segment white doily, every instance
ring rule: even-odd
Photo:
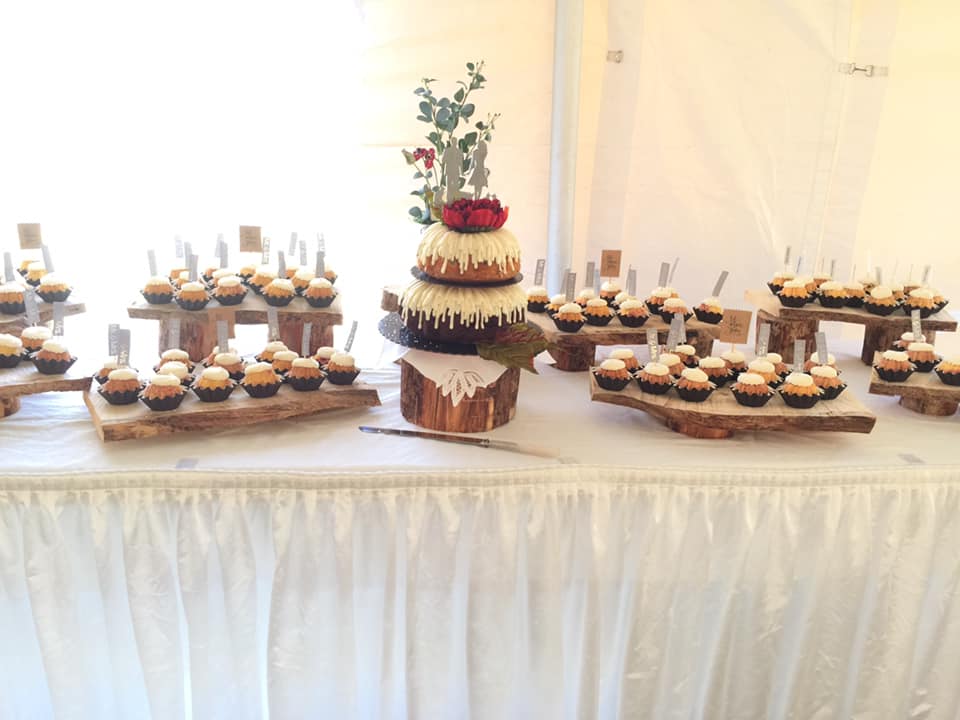
[[[496,381],[507,369],[499,363],[474,356],[452,355],[415,350],[408,350],[402,357],[439,387],[442,396],[449,397],[455,408],[465,397],[472,398],[478,388],[482,388]]]

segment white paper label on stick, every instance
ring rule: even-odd
[[[670,271],[670,267],[669,263],[661,262],[658,280],[658,287],[665,287],[667,284]]]
[[[39,309],[37,303],[35,292],[31,286],[24,290],[24,301],[28,323],[31,325],[39,325],[40,321]]]
[[[158,276],[158,271],[155,250],[147,250],[148,258],[149,272],[151,277]]]
[[[193,254],[192,248],[192,244],[189,242],[184,242],[183,246],[184,250],[184,259],[189,269],[189,265],[190,259]]]
[[[229,267],[229,250],[226,241],[221,241],[220,246],[220,251],[219,255],[220,261],[220,268],[223,269]]]
[[[318,251],[325,253],[326,248],[325,245],[325,238],[323,233],[317,233],[317,243]]]
[[[566,276],[565,293],[567,302],[571,302],[574,300],[576,291],[576,273],[572,271],[569,271]]]
[[[729,274],[729,271],[723,270],[720,275],[713,289],[712,296],[717,297],[722,293],[722,289]]]
[[[312,322],[307,321],[303,323],[300,353],[302,357],[309,357],[312,353],[311,341],[312,337]]]
[[[65,304],[62,302],[53,302],[53,336],[62,337],[64,333]]]
[[[877,265],[875,272],[877,284],[883,284],[883,272],[881,267]]]
[[[300,266],[305,267],[307,266],[307,249],[306,242],[303,238],[298,241],[299,257],[299,262]]]
[[[797,372],[802,372],[805,360],[806,352],[806,341],[803,339],[794,340],[794,370]]]
[[[173,317],[168,322],[168,331],[166,341],[166,349],[174,349],[179,348],[180,344],[181,326],[181,318],[177,317]]]
[[[929,281],[931,270],[931,265],[927,264],[929,265],[925,265],[922,276],[922,284],[927,285]]]
[[[771,327],[769,323],[761,323],[758,330],[757,348],[756,352],[758,357],[764,357],[768,354],[769,342]]]
[[[585,283],[587,284],[592,283],[594,278],[596,266],[595,267],[595,262],[591,261],[586,264]],[[599,288],[595,287],[594,290],[599,290]]]
[[[636,295],[637,287],[637,272],[635,268],[631,267],[628,270],[626,281],[626,291],[629,295],[634,296]]]
[[[278,340],[280,336],[278,313],[277,308],[273,306],[267,306],[268,332],[268,340],[273,341]]]
[[[118,346],[116,355],[117,359],[117,363],[119,367],[127,367],[129,362],[131,343],[131,331],[128,329],[119,329],[117,335],[117,344]]]
[[[534,285],[538,286],[542,286],[544,280],[545,264],[545,259],[541,258],[536,261],[536,268],[535,272]]]
[[[831,260],[830,267],[830,275],[831,279],[835,279],[836,267],[837,262],[836,258],[835,258]]]
[[[223,233],[218,233],[214,248],[214,257],[219,259],[223,240]]]
[[[219,352],[228,352],[229,348],[229,326],[227,320],[217,320],[216,324],[218,343]]]
[[[357,330],[358,325],[358,321],[352,321],[351,328],[348,337],[344,345],[344,351],[349,353],[351,349],[354,342]]]
[[[825,332],[815,332],[815,338],[817,349],[818,360],[820,365],[829,365],[829,354]]]
[[[803,260],[803,256],[801,254],[797,259],[796,269],[795,272],[799,275]]]
[[[687,337],[686,326],[683,317],[676,313],[672,321],[678,324],[679,341],[682,345],[687,343]]]
[[[292,256],[296,253],[297,249],[297,236],[298,238],[297,232],[291,232],[290,240],[287,254]]]
[[[668,283],[673,283],[675,274],[679,263],[680,257],[676,257],[674,262],[671,268],[668,279]]]
[[[197,281],[199,276],[198,271],[198,264],[199,260],[198,255],[192,254],[189,256],[188,275],[190,281]]]
[[[913,309],[911,312],[911,326],[914,342],[922,342],[922,330],[921,313],[919,309]]]
[[[180,235],[175,235],[175,252],[176,258],[184,258],[184,245],[182,239]]]
[[[45,268],[48,273],[54,272],[54,266],[49,248],[47,245],[43,245],[41,249]]]
[[[114,357],[118,355],[119,351],[119,341],[118,334],[120,329],[119,324],[108,324],[108,355]]]
[[[666,343],[666,345],[668,352],[672,352],[680,342],[680,329],[684,320],[677,313],[671,321]]]
[[[262,238],[262,243],[261,264],[268,265],[270,261],[270,248],[271,242],[269,237]]]
[[[277,251],[278,263],[278,278],[286,278],[286,265],[285,254],[281,251]]]
[[[659,338],[657,329],[648,328],[646,331],[646,340],[649,352],[651,362],[657,362],[659,358]]]
[[[593,276],[593,287],[599,292],[601,284],[601,276],[599,268],[595,268]]]
[[[12,257],[10,252],[4,252],[4,274],[5,282],[15,282],[15,273],[13,265]]]
[[[788,245],[785,250],[784,260],[783,261],[784,269],[787,269],[789,266],[792,251],[792,247]]]
[[[17,225],[20,249],[39,249],[42,245],[41,227],[39,223],[21,223]]]

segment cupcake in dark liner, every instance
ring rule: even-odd
[[[793,308],[803,308],[808,302],[808,297],[804,295],[800,297],[794,296],[786,296],[781,293],[777,297],[781,304],[786,307]]]
[[[326,372],[327,378],[332,384],[339,385],[351,385],[360,372],[355,366],[355,362],[353,357],[347,353],[335,352],[331,356],[326,366]]]
[[[538,314],[543,313],[550,301],[550,298],[546,288],[541,286],[535,286],[530,288],[526,291],[527,297],[527,311]]]
[[[40,283],[40,279],[34,279],[26,278],[25,281],[31,286],[35,288],[39,287]]]
[[[336,295],[325,297],[312,297],[305,295],[303,297],[311,307],[321,309],[326,308],[333,304],[336,297]]]
[[[268,305],[275,307],[285,307],[290,304],[296,295],[295,293],[289,296],[277,296],[264,293],[262,296]]]
[[[191,389],[200,401],[209,403],[226,401],[235,389],[236,385],[232,384],[228,386],[212,388],[208,387],[201,387],[195,384]]]
[[[723,386],[735,378],[727,367],[725,362],[721,358],[713,357],[706,357],[700,359],[698,366],[707,374],[710,381],[718,388]]]
[[[846,306],[851,308],[858,309],[862,308],[865,301],[864,297],[853,296],[849,296],[846,300]]]
[[[827,401],[836,399],[847,387],[847,383],[841,383],[840,385],[827,387],[821,387],[821,400]]]
[[[587,324],[598,327],[604,327],[610,324],[613,318],[613,314],[602,316],[598,316],[590,314],[585,314],[584,316]]]
[[[638,377],[637,382],[643,392],[658,395],[666,394],[672,387],[672,384],[652,383]]]
[[[145,387],[139,379],[136,371],[126,367],[120,367],[109,371],[107,379],[97,390],[98,394],[107,402],[112,405],[127,405],[136,403],[140,393]]]
[[[960,386],[960,359],[956,360],[952,359],[951,360],[942,362],[935,370],[936,374],[945,385],[952,386]]]
[[[209,298],[202,300],[183,300],[179,295],[176,299],[176,303],[183,309],[189,311],[198,311],[204,309],[209,302]]]
[[[325,379],[323,375],[316,377],[308,377],[310,378],[292,376],[288,373],[284,378],[284,382],[288,384],[292,389],[299,392],[312,391],[318,390],[321,386]]]
[[[886,317],[894,313],[897,308],[897,304],[889,305],[878,304],[866,300],[863,306],[869,314]]]
[[[291,280],[284,278],[279,278],[273,280],[263,291],[262,296],[268,305],[275,307],[284,307],[290,304],[295,297],[297,297],[295,287]]]
[[[69,368],[76,362],[76,358],[71,357],[69,360],[53,359],[47,359],[38,357],[39,353],[35,353],[32,359],[37,371],[46,375],[58,375],[66,373]]]
[[[17,303],[0,303],[0,314],[11,315],[19,315],[26,312],[26,307],[24,302]]]
[[[743,392],[732,386],[731,392],[738,404],[749,407],[757,408],[762,407],[767,404],[775,393],[771,392],[760,394],[755,394]]]
[[[913,369],[908,369],[904,370],[900,369],[890,369],[875,365],[874,368],[881,379],[887,382],[904,382],[914,373]]]
[[[838,309],[847,306],[848,297],[820,294],[817,297],[820,305],[823,307],[833,309]]]
[[[713,388],[704,388],[698,389],[684,388],[677,385],[675,387],[678,396],[685,401],[689,402],[698,403],[706,401],[713,392]]]
[[[537,301],[536,302],[528,300],[527,305],[527,311],[530,312],[539,314],[545,312],[546,307],[548,303],[547,302]]]
[[[327,378],[331,384],[344,386],[352,384],[361,372],[355,369],[351,371],[341,371],[343,370],[332,371],[328,369],[327,374]]]
[[[170,304],[174,300],[174,295],[172,292],[168,293],[148,293],[142,290],[141,289],[141,294],[148,303],[156,305]]]
[[[262,385],[258,385],[240,384],[250,397],[261,399],[271,397],[276,395],[281,385],[281,382]]]
[[[598,297],[588,299],[583,314],[585,321],[592,326],[600,327],[604,327],[611,322],[615,314],[614,310],[611,308],[605,299]]]
[[[627,371],[623,361],[615,358],[609,358],[602,362],[600,366],[593,371],[594,378],[599,386],[603,389],[611,391],[621,391],[629,385],[632,379],[631,374]]]
[[[9,369],[17,366],[27,355],[24,350],[22,341],[17,337],[10,334],[0,333],[0,368],[5,369]]]
[[[779,393],[784,402],[791,408],[800,409],[810,409],[818,403],[820,399],[819,395],[797,395],[787,392],[781,389]]]
[[[934,351],[933,346],[927,343],[912,343],[908,346],[907,353],[910,361],[914,366],[915,372],[924,373],[929,373],[943,360]]]
[[[578,303],[566,303],[559,308],[557,313],[553,316],[553,320],[557,328],[564,332],[574,333],[579,331],[586,321],[583,315],[583,310]]]
[[[935,307],[928,307],[930,308],[912,306],[908,303],[905,302],[901,307],[904,315],[911,316],[914,309],[920,310],[920,317],[925,320],[937,312]]]
[[[811,375],[803,372],[792,372],[785,378],[778,392],[786,405],[796,409],[808,409],[813,407],[819,400],[822,392]]]
[[[680,377],[674,386],[678,396],[686,402],[698,403],[706,401],[714,391],[715,387],[710,381],[706,373],[698,368],[685,368],[682,372]]]
[[[43,289],[42,282],[36,293],[46,303],[65,302],[72,292],[71,287],[63,290],[48,291]]]
[[[240,305],[246,297],[247,292],[228,294],[217,294],[215,289],[212,297],[222,306],[233,306]]]
[[[661,319],[664,323],[669,325],[672,321],[674,316],[681,313],[661,312],[660,311],[659,315]],[[690,312],[686,312],[681,315],[685,323],[694,317],[694,313]]]
[[[618,314],[617,316],[620,322],[624,327],[633,328],[638,328],[643,326],[647,321],[649,316],[628,315],[622,314]]]
[[[723,314],[719,313],[702,310],[697,306],[694,310],[696,318],[701,322],[709,324],[719,324],[723,318]]]
[[[784,285],[771,282],[767,282],[766,284],[768,288],[773,295],[778,295],[782,289]]]
[[[240,385],[251,398],[267,398],[276,394],[282,383],[282,378],[275,373],[269,362],[260,362],[247,366],[244,372],[244,378]]]
[[[21,354],[16,354],[10,355],[0,354],[0,369],[10,369],[18,366],[19,364],[25,357]]]
[[[142,386],[132,390],[128,390],[117,392],[113,392],[106,390],[102,386],[97,389],[98,394],[111,405],[127,405],[136,403],[142,388]]]

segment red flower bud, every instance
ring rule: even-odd
[[[462,199],[445,206],[443,210],[443,221],[447,226],[459,231],[467,233],[488,231],[502,227],[508,216],[509,208],[501,207],[499,200],[485,198],[480,200]]]

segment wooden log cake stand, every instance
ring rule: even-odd
[[[802,339],[807,340],[807,347],[813,347],[813,336],[818,330],[820,321],[829,321],[859,324],[865,327],[861,358],[865,364],[872,364],[875,352],[889,349],[901,334],[911,330],[911,318],[898,310],[886,317],[870,314],[866,310],[846,307],[836,309],[824,308],[818,302],[810,303],[801,308],[790,308],[782,306],[777,298],[767,290],[748,290],[745,294],[746,300],[758,308],[757,323],[768,322],[772,326],[768,350],[780,353],[788,364],[793,362],[793,340]],[[923,320],[923,332],[929,342],[933,343],[937,331],[957,331],[957,321],[947,313],[943,311]]]
[[[615,317],[606,327],[584,325],[577,333],[568,333],[558,330],[552,319],[545,313],[526,312],[527,321],[535,324],[543,330],[545,338],[552,345],[548,351],[555,361],[555,368],[567,371],[585,371],[595,364],[596,345],[646,345],[646,331],[652,328],[656,329],[661,342],[665,342],[670,327],[658,317],[652,316],[639,328],[623,327]],[[692,318],[686,324],[688,342],[695,347],[698,355],[702,357],[711,355],[714,338],[720,333],[720,326],[707,324]]]
[[[914,372],[905,382],[889,382],[882,380],[874,368],[871,372],[869,393],[888,396],[899,396],[899,403],[902,407],[921,414],[933,416],[953,416],[960,406],[960,386],[949,386],[940,381],[935,372],[923,373]]]
[[[249,291],[243,302],[237,306],[225,307],[213,300],[202,310],[196,311],[183,310],[175,303],[153,305],[141,300],[128,306],[128,316],[135,319],[159,320],[158,344],[160,353],[166,349],[166,339],[172,318],[180,318],[180,346],[194,361],[209,354],[217,344],[216,327],[209,317],[210,312],[221,314],[232,313],[235,324],[248,325],[267,325],[267,305],[263,298]],[[295,298],[287,307],[277,308],[280,328],[280,338],[289,348],[300,348],[304,322],[312,322],[311,347],[331,346],[333,342],[333,327],[343,323],[341,297],[339,293],[331,306],[323,309],[312,308],[301,298]]]
[[[449,396],[443,396],[439,386],[416,369],[411,363],[401,359],[401,413],[407,421],[425,428],[448,432],[474,433],[488,431],[507,423],[515,416],[521,370],[514,368],[506,369],[496,381],[484,387],[477,388],[473,397],[463,397],[455,407]]]
[[[677,396],[673,390],[664,395],[645,394],[634,381],[622,391],[611,391],[600,388],[591,372],[590,381],[591,400],[639,409],[663,420],[669,429],[697,438],[718,439],[731,437],[736,431],[788,431],[799,430],[871,433],[877,418],[857,400],[849,388],[835,400],[818,402],[813,408],[805,410],[790,408],[778,397],[773,397],[762,408],[741,407],[727,387],[718,389],[703,403],[686,402]]]
[[[21,330],[30,325],[26,318],[26,313],[16,315],[10,315],[0,314],[0,333],[19,335]],[[45,324],[51,322],[53,318],[53,304],[41,301],[38,296],[38,308],[40,316],[40,323]],[[85,303],[68,299],[64,304],[64,317],[85,313]]]
[[[50,392],[79,391],[86,390],[90,385],[93,374],[77,368],[76,363],[63,375],[46,375],[38,372],[32,362],[23,360],[14,368],[0,370],[0,419],[12,415],[20,409],[20,396]]]

